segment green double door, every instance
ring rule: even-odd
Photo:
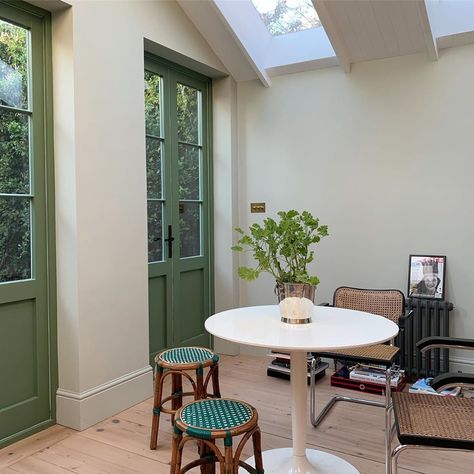
[[[187,345],[209,346],[210,338],[204,327],[204,321],[211,314],[212,304],[210,226],[210,196],[209,103],[210,82],[207,78],[179,68],[172,64],[147,58],[145,64],[145,104],[146,138],[148,227],[150,362],[156,353],[165,348]]]
[[[0,2],[0,447],[52,424],[54,420],[54,394],[56,386],[56,365],[54,319],[54,269],[52,224],[54,216],[51,194],[47,193],[48,185],[52,186],[51,135],[47,133],[47,124],[51,124],[50,107],[47,107],[50,42],[50,14],[18,2]]]

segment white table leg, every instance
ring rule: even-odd
[[[311,449],[306,449],[306,428],[308,424],[307,405],[307,365],[306,352],[296,351],[291,353],[291,383],[292,405],[292,426],[293,448],[274,449],[263,452],[263,461],[265,473],[272,474],[360,474],[353,466],[344,460],[331,454]],[[253,457],[246,461],[251,465],[255,466]],[[247,472],[241,468],[238,473]],[[264,440],[266,433],[261,433]]]

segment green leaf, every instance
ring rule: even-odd
[[[247,267],[239,267],[238,269],[238,273],[239,277],[243,279],[248,281],[252,281],[256,279],[259,275],[260,272],[258,270],[249,268]]]

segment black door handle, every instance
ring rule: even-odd
[[[168,237],[163,241],[168,242],[168,258],[172,258],[173,241],[175,240],[173,236],[172,235],[172,226],[170,225],[168,225]]]

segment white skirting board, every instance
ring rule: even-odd
[[[153,386],[152,367],[148,366],[89,390],[79,393],[58,389],[56,394],[57,410],[57,423],[77,430],[81,431],[142,401],[152,396]]]

